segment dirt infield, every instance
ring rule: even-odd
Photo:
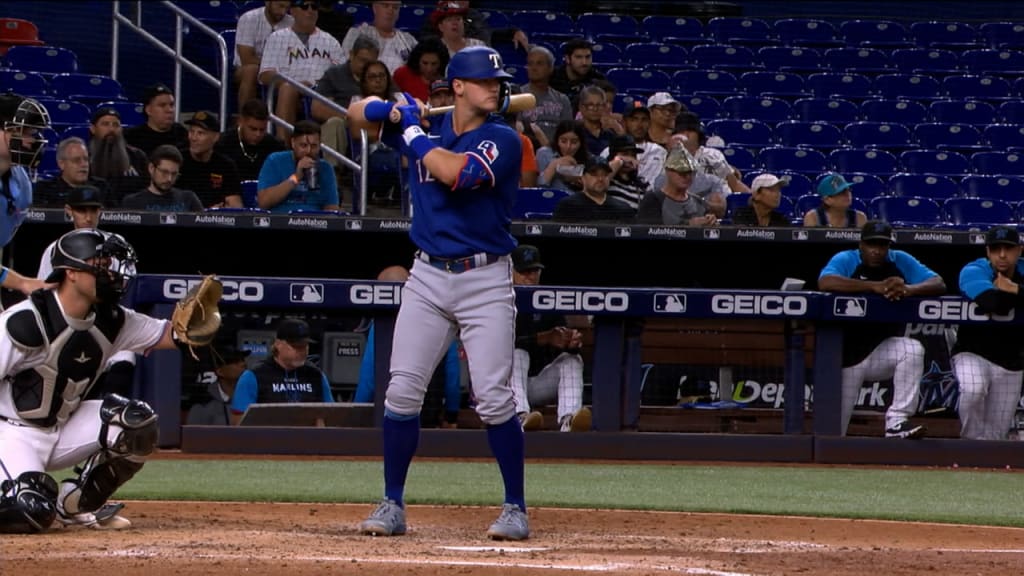
[[[416,576],[466,574],[493,576],[550,575],[595,573],[633,575],[698,574],[724,576],[800,574],[836,576],[872,574],[887,575],[1002,575],[1019,573],[1024,565],[1024,529],[785,517],[536,508],[530,510],[533,537],[526,542],[499,545],[486,539],[484,532],[497,513],[495,508],[410,506],[407,536],[375,539],[356,534],[356,525],[373,507],[363,505],[131,502],[124,513],[134,521],[134,529],[117,533],[61,527],[41,536],[5,536],[0,542],[0,574],[64,576],[142,574],[147,576],[327,574],[400,575]]]

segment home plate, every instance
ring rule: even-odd
[[[515,553],[547,551],[550,548],[542,547],[507,547],[485,546],[442,546],[438,548],[446,550],[465,552],[484,552]]]

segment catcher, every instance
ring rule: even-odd
[[[51,261],[54,271],[45,279],[57,287],[33,292],[29,298],[0,314],[0,478],[0,532],[27,533],[44,531],[57,521],[65,525],[81,525],[98,529],[126,529],[132,523],[118,514],[123,505],[106,505],[108,498],[136,474],[157,444],[157,416],[147,403],[111,394],[100,400],[84,400],[111,355],[124,350],[141,353],[154,349],[171,349],[181,345],[209,344],[221,322],[217,306],[221,293],[219,281],[210,276],[190,292],[176,310],[172,322],[156,319],[123,307],[118,303],[132,277],[136,259],[133,248],[118,235],[91,229],[77,229],[58,239]],[[76,465],[76,476],[58,483],[46,472]]]

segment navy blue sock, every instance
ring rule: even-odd
[[[382,428],[383,434],[385,497],[404,507],[404,491],[408,470],[418,447],[420,428],[420,419],[418,414],[410,416],[393,414],[388,411],[385,416]]]
[[[524,471],[525,443],[523,430],[517,416],[513,415],[509,420],[502,424],[487,427],[488,440],[492,453],[496,459],[503,478],[505,490],[505,502],[518,505],[525,513],[526,509],[524,481]]]

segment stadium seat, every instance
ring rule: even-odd
[[[856,148],[837,149],[829,154],[828,160],[833,169],[842,173],[861,172],[865,173],[889,175],[897,171],[898,163],[897,158],[892,154],[884,150]]]
[[[970,163],[973,170],[976,174],[991,175],[1013,174],[1015,175],[1024,174],[1024,155],[1016,152],[992,151],[986,152],[978,152],[972,155],[970,159]]]
[[[970,172],[969,160],[960,153],[953,151],[918,149],[916,150],[908,150],[900,154],[899,159],[905,171],[911,173],[935,174],[960,177]]]
[[[889,71],[894,67],[889,61],[887,53],[881,50],[863,47],[843,47],[841,48],[832,48],[825,51],[822,58],[823,62],[827,68],[836,72],[859,73],[880,73]]]
[[[762,96],[778,98],[795,99],[811,96],[806,88],[803,77],[799,74],[779,71],[753,71],[744,73],[740,76],[739,83],[740,87],[744,89],[749,96]]]
[[[39,32],[37,26],[31,21],[18,18],[0,18],[0,57],[4,56],[11,46],[41,46],[46,44],[39,37]]]
[[[923,227],[930,227],[941,222],[942,218],[941,211],[939,204],[929,198],[911,197],[898,197],[885,196],[874,198],[870,203],[870,212],[873,217],[890,222],[893,226],[906,228]]]
[[[929,107],[930,114],[935,121],[942,122],[956,122],[977,125],[986,125],[996,122],[996,108],[990,104],[982,101],[962,100],[939,100],[931,103]]]
[[[719,119],[707,123],[706,130],[708,135],[716,135],[722,138],[728,145],[752,148],[760,148],[771,145],[773,137],[773,130],[769,125],[759,121],[751,120]]]
[[[621,113],[625,110],[633,107],[637,105],[641,107],[645,106],[646,99],[629,93],[617,92],[613,101],[612,110],[616,113]]]
[[[843,146],[843,138],[841,130],[831,123],[817,122],[789,121],[777,123],[774,130],[776,136],[782,146],[799,147],[809,147],[821,150],[830,150]]]
[[[40,159],[39,164],[36,169],[40,176],[46,177],[55,173],[59,174],[60,170],[56,160],[56,146],[59,142],[59,138],[55,138],[53,141],[49,141],[40,154]]]
[[[749,205],[752,194],[747,192],[741,192],[737,193],[733,193],[726,196],[727,212],[727,217],[732,217],[736,209]]]
[[[82,125],[74,125],[65,129],[60,133],[58,143],[69,138],[76,137],[81,139],[87,143],[89,142],[91,136],[89,123]]]
[[[782,188],[782,194],[790,200],[794,200],[802,196],[815,193],[813,180],[807,176],[796,172],[783,171],[775,175],[780,177],[787,176],[790,178],[789,184]],[[750,181],[760,173],[752,171],[748,174],[750,177]]]
[[[986,40],[989,47],[995,49],[1001,49],[1005,48],[1018,49],[1024,47],[1024,26],[1018,23],[1006,22],[987,22],[980,25],[978,29],[981,34]]]
[[[524,219],[528,212],[535,213],[545,213],[552,214],[555,208],[560,200],[571,195],[571,193],[563,190],[544,188],[520,188],[517,193],[512,211],[512,217],[516,219]]]
[[[863,102],[860,108],[861,115],[865,120],[879,122],[895,122],[913,124],[924,122],[928,120],[928,111],[924,104],[911,100],[881,99],[870,99]]]
[[[691,61],[699,66],[714,69],[723,69],[739,71],[744,71],[758,69],[762,67],[750,49],[743,46],[705,44],[694,46],[690,52]]]
[[[933,48],[954,47],[961,50],[978,45],[981,40],[977,30],[965,22],[945,21],[919,21],[911,24],[909,30],[917,46],[923,48]]]
[[[41,74],[34,72],[15,70],[0,69],[0,85],[5,91],[9,90],[24,96],[41,97],[47,96],[49,92],[47,80]]]
[[[178,0],[176,4],[191,15],[210,27],[219,31],[223,29],[234,27],[238,20],[237,7],[234,2],[219,0]]]
[[[839,33],[848,46],[861,47],[879,47],[896,48],[913,46],[906,28],[897,22],[882,20],[849,20],[841,23],[839,27]]]
[[[790,119],[791,107],[786,101],[777,98],[745,96],[734,96],[725,99],[722,104],[723,109],[730,118],[741,120],[751,119],[773,124]]]
[[[847,123],[857,121],[859,117],[859,110],[856,104],[843,99],[821,98],[806,98],[795,101],[792,108],[794,116],[801,121],[816,122]]]
[[[1005,201],[983,198],[969,198],[954,198],[946,200],[943,204],[943,210],[946,215],[946,219],[956,225],[964,225],[968,226],[983,225],[1013,224],[1015,220],[1013,208]]]
[[[960,58],[961,66],[975,74],[994,75],[1020,75],[1024,70],[1024,52],[1006,49],[999,50],[987,49],[973,49],[961,53]]]
[[[1003,122],[1013,124],[1024,124],[1024,100],[1011,100],[1001,104],[998,109],[998,117]]]
[[[638,23],[633,16],[610,13],[586,12],[576,18],[576,29],[586,36],[595,38],[601,35],[634,35],[638,33]]]
[[[945,176],[934,174],[918,174],[901,173],[891,176],[888,180],[888,187],[891,195],[911,197],[924,197],[939,201],[955,197],[960,195],[960,189],[955,181]]]
[[[782,171],[790,171],[815,176],[827,171],[826,166],[826,157],[818,150],[790,147],[769,147],[761,150],[758,156],[758,161],[765,171],[776,173]]]
[[[726,142],[727,147],[720,150],[730,165],[742,172],[748,172],[756,167],[756,157],[752,152],[744,148],[735,146],[729,146],[730,142]]]
[[[970,150],[980,145],[981,134],[979,130],[970,124],[933,122],[929,123],[922,123],[915,125],[913,131],[914,137],[922,148],[943,149]]]
[[[1024,125],[1004,124],[992,124],[985,128],[983,133],[983,137],[985,141],[989,142],[992,147],[997,149],[1020,148],[1024,148]]]
[[[755,18],[731,17],[715,17],[710,19],[705,27],[705,34],[720,44],[733,44],[762,43],[774,37],[773,29],[766,20]]]
[[[906,99],[931,100],[939,97],[940,84],[935,78],[926,75],[895,73],[893,74],[883,74],[876,77],[873,86],[874,91],[882,98],[895,99]]]
[[[625,65],[627,62],[622,50],[618,45],[610,43],[596,43],[592,45],[592,58],[593,64],[604,67],[612,67]]]
[[[120,100],[124,99],[123,89],[120,83],[112,78],[105,76],[82,74],[57,74],[50,79],[50,87],[53,94],[59,98],[76,101],[91,105],[99,102]]]
[[[51,46],[23,46],[12,46],[7,53],[5,59],[6,64],[9,69],[14,69],[37,72],[48,75],[66,73],[74,73],[78,71],[78,60],[76,55],[73,51],[63,48]]]
[[[687,109],[695,113],[701,118],[707,120],[715,119],[722,115],[720,102],[716,99],[710,96],[700,95],[683,95],[678,97],[679,101],[687,107]]]
[[[865,201],[869,201],[874,198],[888,194],[888,187],[883,179],[877,175],[865,173],[849,173],[843,175],[847,181],[854,185],[853,191],[856,197]]]
[[[700,19],[669,16],[650,15],[643,18],[641,27],[645,30],[654,38],[664,38],[704,40],[704,26]]]
[[[837,31],[831,23],[823,20],[796,18],[777,19],[773,24],[774,31],[783,46],[810,47],[817,47],[828,48],[841,46],[845,43],[837,37]]]
[[[653,70],[634,68],[612,68],[606,74],[607,80],[616,85],[620,91],[632,91],[650,94],[661,91],[665,91],[673,83],[666,73],[659,70]]]
[[[689,62],[689,53],[684,47],[671,44],[654,42],[646,43],[631,43],[625,47],[622,57],[629,66],[639,68],[653,66],[667,71],[680,68],[687,68],[692,66]]]
[[[241,182],[243,205],[247,208],[258,208],[257,198],[258,186],[258,180],[246,180]]]
[[[57,99],[47,99],[39,98],[39,102],[45,106],[49,114],[53,126],[55,130],[62,130],[70,126],[87,124],[90,122],[91,114],[90,109],[83,104],[76,102]]]
[[[122,126],[128,127],[137,125],[144,124],[146,120],[142,103],[124,101],[125,100],[113,101],[103,102],[95,106],[93,109],[112,107],[119,112]]]
[[[567,13],[542,10],[520,10],[512,12],[509,19],[513,27],[528,31],[531,35],[540,33],[573,34],[577,32],[575,22]]]
[[[395,27],[401,30],[415,34],[419,34],[425,21],[429,18],[432,10],[424,6],[407,5],[403,5],[400,11]],[[494,28],[490,15],[488,15],[487,24],[489,28]]]
[[[757,55],[765,70],[773,70],[804,73],[818,72],[822,68],[820,52],[812,48],[807,48],[783,46],[767,46],[759,49]]]
[[[730,96],[742,92],[735,75],[729,72],[703,69],[696,70],[681,70],[674,73],[671,80],[680,93],[699,95]]]
[[[979,198],[997,199],[1015,205],[1024,200],[1024,178],[1019,176],[1001,175],[971,175],[962,180],[960,186],[965,196]]]
[[[815,73],[807,77],[806,84],[816,98],[865,99],[873,97],[871,81],[865,76],[861,74],[823,73]]]
[[[373,21],[374,16],[371,8],[369,5],[349,2],[349,3],[340,4],[338,7],[350,17],[351,17],[354,25],[357,26],[363,23],[369,23]]]
[[[891,62],[901,73],[939,75],[960,74],[958,55],[953,51],[941,49],[908,48],[893,50],[890,56]]]
[[[233,28],[223,30],[219,33],[220,37],[224,40],[225,44],[227,60],[227,64],[229,68],[233,65],[233,61],[235,52],[236,30]],[[211,50],[210,58],[216,63],[218,76],[221,71],[221,65],[219,49],[218,45],[211,45],[210,52]]]
[[[994,76],[966,75],[946,76],[942,82],[942,93],[949,98],[956,99],[1006,100],[1012,98],[1012,90],[1010,84],[1005,79]]]
[[[910,130],[902,124],[898,123],[867,121],[849,123],[844,130],[844,135],[852,147],[860,148],[904,149],[913,147]]]
[[[482,8],[480,11],[485,18],[488,27],[493,30],[498,29],[506,29],[512,27],[509,16],[504,11],[488,8]],[[418,21],[422,24],[423,18]],[[406,11],[403,8],[402,12]],[[429,9],[424,9],[428,11],[429,13]]]

